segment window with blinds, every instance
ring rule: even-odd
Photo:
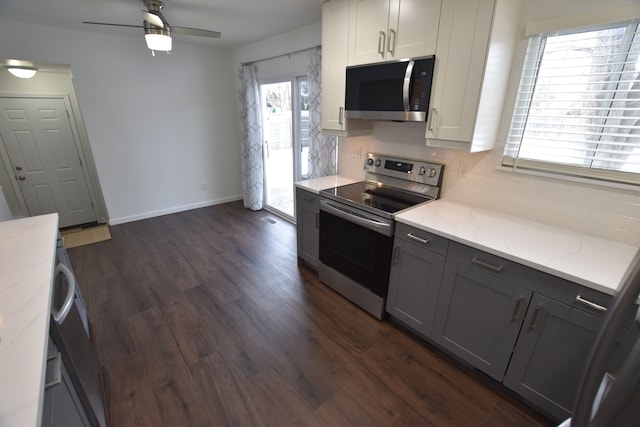
[[[640,54],[639,19],[605,28],[538,34],[530,37],[512,121],[502,163],[505,166],[640,185]]]

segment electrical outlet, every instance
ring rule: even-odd
[[[362,151],[361,147],[359,146],[357,146],[352,148],[351,154],[354,159],[361,159]]]
[[[200,187],[202,191],[203,191],[207,190],[207,186],[206,182],[202,182]]]

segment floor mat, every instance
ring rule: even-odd
[[[64,245],[66,249],[87,245],[112,239],[111,237],[108,225],[103,224],[94,227],[84,228],[69,229],[61,232],[64,241]]]

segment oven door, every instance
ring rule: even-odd
[[[376,295],[382,298],[386,298],[391,260],[393,239],[393,221],[377,218],[362,211],[353,210],[331,201],[321,200],[320,219],[319,256],[320,262],[356,282]]]

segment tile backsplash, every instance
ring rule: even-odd
[[[339,148],[339,173],[359,180],[364,176],[363,165],[365,153],[372,152],[441,163],[446,164],[442,193],[443,198],[480,207],[587,234],[625,243],[636,247],[640,246],[640,189],[608,187],[541,176],[502,170],[500,166],[502,151],[501,145],[492,151],[472,154],[454,150],[426,147],[424,136],[424,124],[374,122],[372,136],[341,138]]]

